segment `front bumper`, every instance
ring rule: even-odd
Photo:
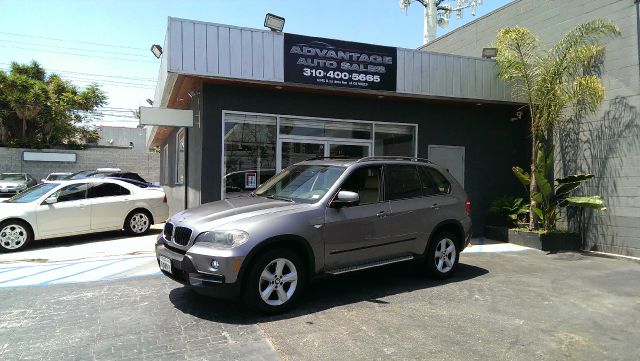
[[[215,275],[199,272],[194,265],[195,263],[191,255],[176,252],[166,247],[161,237],[156,244],[156,254],[159,264],[159,257],[162,256],[169,258],[171,262],[171,273],[161,270],[165,275],[191,288],[198,293],[219,298],[234,298],[240,295],[241,288],[239,282],[225,283],[226,280],[224,275]]]

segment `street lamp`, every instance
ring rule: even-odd
[[[483,48],[482,51],[482,58],[485,58],[490,59],[494,58],[498,55],[497,48]]]
[[[265,17],[264,26],[270,29],[275,32],[282,32],[285,22],[285,18],[269,13],[267,13]]]
[[[150,49],[153,54],[159,59],[162,56],[163,52],[161,45],[153,44]]]

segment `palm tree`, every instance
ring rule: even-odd
[[[552,144],[554,129],[562,126],[568,118],[568,112],[572,110],[580,110],[584,112],[594,112],[604,98],[604,88],[600,76],[604,63],[605,48],[601,43],[603,39],[621,35],[620,29],[612,22],[605,19],[595,19],[579,25],[563,36],[561,40],[548,50],[543,49],[540,40],[529,30],[520,26],[503,28],[499,32],[496,40],[498,76],[511,85],[514,98],[521,99],[527,103],[530,118],[532,147],[531,167],[530,196],[536,193],[537,187],[535,178],[538,144],[543,144],[543,150]],[[537,203],[531,198],[530,229],[537,229],[537,217],[533,210]]]

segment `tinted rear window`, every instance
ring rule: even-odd
[[[437,194],[447,194],[451,192],[451,185],[449,181],[438,171],[432,168],[428,167],[427,171],[433,180]]]
[[[412,165],[386,165],[384,171],[386,200],[404,199],[418,197],[423,195],[421,182],[418,173],[417,167]]]
[[[94,185],[90,188],[89,193],[89,198],[107,197],[114,196],[127,195],[131,193],[125,188],[117,184],[111,183],[102,183],[100,184]]]

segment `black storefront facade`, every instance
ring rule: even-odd
[[[161,148],[161,182],[167,193],[172,213],[201,204],[234,196],[249,191],[286,166],[314,156],[404,156],[432,158],[443,163],[464,186],[471,198],[475,234],[481,234],[486,211],[494,198],[507,194],[521,194],[523,190],[510,171],[513,165],[526,166],[530,157],[530,145],[527,122],[516,115],[522,105],[511,100],[507,88],[496,80],[493,63],[485,59],[460,58],[439,54],[283,34],[170,18],[155,103],[162,109],[185,109],[192,118],[192,124],[171,124],[164,121],[152,128],[148,145]],[[144,123],[153,124],[154,120],[142,118]]]

